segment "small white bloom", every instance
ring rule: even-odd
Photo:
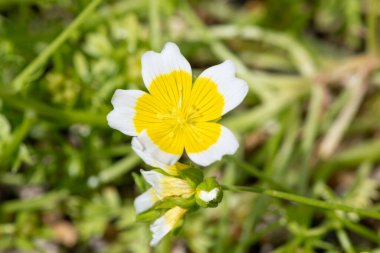
[[[169,196],[180,196],[186,198],[190,197],[195,191],[195,190],[187,181],[174,177],[164,175],[155,171],[148,171],[140,170],[145,180],[152,186],[156,193],[158,198],[162,199]]]
[[[155,221],[150,227],[151,233],[152,231],[153,238],[150,243],[151,246],[156,246],[166,234],[168,234],[178,223],[183,217],[187,210],[187,209],[182,208],[177,206],[169,210],[162,216]]]
[[[134,202],[134,206],[137,214],[141,213],[147,210],[153,206],[159,199],[155,192],[153,188],[151,188],[149,189],[137,197]]]

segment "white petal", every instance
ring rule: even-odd
[[[153,142],[150,138],[145,129],[136,137],[132,138],[132,146],[133,150],[137,153],[144,162],[154,167],[158,167],[165,170],[164,166],[172,165],[176,163],[180,157],[180,155],[171,154],[166,152],[162,150],[155,144]]]
[[[189,63],[181,53],[177,45],[171,42],[165,44],[164,48],[161,53],[150,51],[146,52],[142,57],[142,74],[143,80],[148,90],[151,83],[156,77],[162,74],[167,74],[173,71],[178,70],[182,70],[186,71],[191,74],[191,67]]]
[[[141,213],[149,209],[159,200],[155,193],[154,189],[152,188],[149,189],[137,197],[134,201],[134,206],[137,214]]]
[[[151,246],[156,246],[162,239],[171,229],[165,222],[165,217],[163,216],[159,218],[150,226],[151,233],[152,231],[153,238],[150,243]]]
[[[118,130],[127,135],[136,136],[137,134],[133,121],[135,114],[135,107],[137,99],[145,94],[145,92],[138,90],[125,90],[117,89],[114,94],[111,102],[114,108],[107,116],[107,120],[110,127]]]
[[[144,162],[148,165],[153,167],[163,169],[164,171],[170,166],[158,161],[151,156],[153,154],[148,153],[143,145],[140,140],[142,138],[140,138],[136,137],[138,138],[133,138],[132,143],[132,148]]]
[[[181,196],[187,198],[194,194],[195,188],[186,181],[175,177],[169,176],[164,175],[154,170],[148,171],[141,170],[141,173],[146,181],[151,185],[159,199],[162,199],[166,197],[173,196]]]
[[[133,138],[132,143],[132,147],[133,149],[144,162],[145,163],[150,166],[155,168],[159,168],[171,175],[177,176],[179,171],[183,169],[188,168],[188,166],[180,163],[177,163],[172,165],[168,165],[156,160],[152,157],[150,153],[149,153],[145,151],[144,153],[144,147],[140,141],[139,142],[139,138]]]
[[[158,197],[161,198],[162,188],[161,181],[164,176],[156,171],[152,170],[153,171],[148,171],[140,170],[141,173],[144,178],[152,187],[155,191]]]
[[[211,146],[206,150],[198,153],[188,153],[189,158],[196,163],[203,166],[207,166],[216,161],[220,160],[226,154],[234,154],[239,146],[239,144],[231,131],[222,125],[221,129],[221,133],[219,138],[216,143]]]
[[[216,188],[212,189],[213,190],[206,192],[208,191],[200,191],[199,196],[199,198],[205,202],[209,202],[216,199],[217,196],[219,192],[219,189],[217,188]]]
[[[218,91],[223,95],[224,99],[224,106],[223,110],[222,115],[233,109],[242,102],[248,91],[248,87],[247,83],[243,80],[236,77],[236,70],[235,66],[233,62],[228,60],[220,64],[209,68],[203,71],[199,77],[206,77],[211,79],[218,87]]]
[[[150,243],[151,246],[156,246],[166,234],[168,234],[178,223],[186,212],[188,210],[178,207],[174,207],[168,211],[162,216],[155,221],[150,227],[151,233],[152,231],[153,238]]]

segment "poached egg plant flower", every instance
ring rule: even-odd
[[[136,214],[140,214],[147,211],[157,204],[165,200],[165,198],[175,197],[188,198],[193,195],[195,191],[194,187],[182,179],[164,175],[154,170],[148,171],[141,170],[141,173],[146,181],[152,186],[149,189],[137,197],[134,202]],[[150,243],[151,246],[155,246],[160,242],[162,238],[177,226],[185,214],[189,209],[178,206],[174,206],[164,211],[163,215],[158,218],[152,223],[150,227],[153,237]]]
[[[134,204],[138,220],[145,220],[152,221],[150,227],[153,237],[150,244],[155,247],[165,235],[180,225],[186,213],[198,210],[200,207],[207,208],[215,207],[221,202],[223,195],[221,186],[212,178],[204,178],[203,172],[199,168],[195,168],[191,166],[185,166],[179,162],[171,166],[172,175],[165,172],[166,166],[158,169],[146,171],[141,170],[141,174],[150,187],[135,199]]]
[[[141,151],[138,155],[148,156],[160,163],[171,165],[175,164],[182,155],[185,149],[188,156],[194,163],[205,166],[221,159],[223,155],[235,153],[238,147],[238,142],[230,130],[215,122],[242,102],[247,93],[248,89],[246,82],[234,76],[236,72],[234,63],[228,60],[220,64],[207,69],[192,83],[192,71],[189,63],[184,57],[175,43],[167,42],[161,53],[150,51],[145,53],[142,57],[142,75],[144,83],[149,93],[138,90],[116,90],[112,100],[113,109],[107,116],[108,124],[113,128],[118,130],[127,135],[133,136],[132,147]]]

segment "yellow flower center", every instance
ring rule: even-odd
[[[196,116],[197,117],[203,116],[199,112],[198,114],[196,113],[200,110],[195,108],[195,106],[192,106],[188,108],[182,107],[181,106],[181,97],[179,103],[178,101],[179,106],[175,107],[168,113],[157,113],[156,116],[157,119],[165,121],[171,126],[173,127],[173,131],[176,129],[183,129],[186,125],[190,125],[195,123]]]
[[[217,141],[221,132],[221,126],[214,123],[210,122],[221,117],[224,104],[224,100],[222,96],[218,91],[217,85],[208,78],[198,78],[193,86],[190,73],[183,71],[174,71],[168,74],[163,74],[156,77],[150,85],[149,90],[150,94],[146,94],[139,98],[135,106],[136,114],[134,120],[135,127],[138,133],[146,129],[153,142],[166,152],[174,154],[181,154],[186,143],[186,151],[192,153],[199,152],[208,148]]]

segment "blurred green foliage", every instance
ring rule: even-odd
[[[34,0],[0,1],[0,252],[152,252],[149,246],[150,234],[146,224],[136,223],[132,202],[144,185],[136,173],[144,164],[130,149],[130,138],[108,127],[105,118],[111,107],[110,100],[115,89],[144,89],[140,63],[141,55],[148,50],[160,50],[165,41],[175,41],[195,69],[195,74],[222,60],[233,59],[237,65],[239,76],[249,83],[251,91],[242,105],[223,120],[241,140],[239,154],[204,169],[208,176],[214,176],[225,184],[254,185],[276,188],[282,187],[302,195],[380,211],[379,183],[380,179],[380,120],[379,25],[380,3],[375,0],[324,0],[312,1],[300,0],[180,1],[176,0],[104,1],[97,6],[90,0],[38,1]],[[380,221],[361,218],[354,214],[327,211],[286,202],[260,195],[226,192],[222,204],[216,209],[203,210],[187,218],[177,237],[168,237],[154,252],[380,252]],[[95,7],[72,29],[67,29],[91,4]],[[53,47],[59,35],[69,30],[66,37]],[[19,79],[26,67],[32,65],[32,72]],[[33,62],[42,55],[48,58],[33,66]]]

